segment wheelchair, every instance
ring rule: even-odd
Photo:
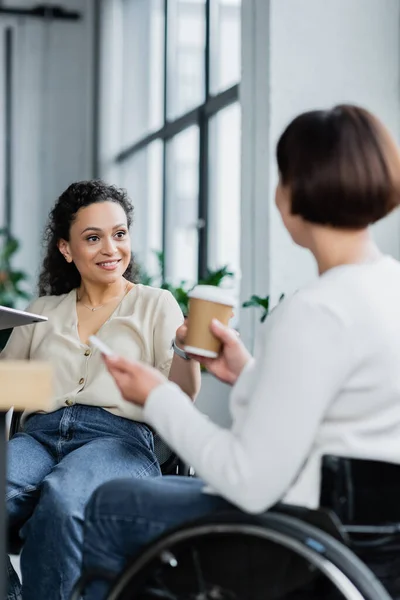
[[[110,581],[111,588],[106,600],[345,600],[400,600],[400,466],[376,461],[326,456],[322,460],[320,508],[315,510],[281,504],[261,515],[248,515],[238,510],[216,513],[168,532],[145,548],[139,556],[134,558],[116,580]],[[95,579],[108,579],[105,573],[83,573],[75,588],[71,600],[79,600],[86,586]]]

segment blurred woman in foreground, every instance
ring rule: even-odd
[[[264,511],[279,501],[311,507],[319,505],[321,456],[328,454],[400,463],[400,264],[380,251],[372,239],[369,226],[389,214],[400,203],[400,161],[398,147],[382,124],[366,110],[353,106],[339,106],[331,110],[308,112],[297,117],[282,134],[277,147],[279,178],[275,201],[286,229],[297,244],[310,250],[316,261],[320,277],[277,306],[262,330],[258,354],[253,358],[231,330],[214,321],[211,331],[224,342],[221,354],[217,359],[200,359],[215,376],[233,386],[231,398],[232,428],[228,431],[209,421],[181,390],[148,365],[116,357],[104,359],[125,399],[144,408],[144,418],[187,463],[193,466],[199,478],[157,478],[138,481],[128,479],[107,483],[98,489],[87,508],[83,567],[101,569],[116,574],[142,546],[169,528],[214,511],[234,506],[254,514]],[[100,587],[92,598],[103,598]]]

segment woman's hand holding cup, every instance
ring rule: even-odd
[[[185,336],[185,350],[190,356],[205,366],[207,370],[225,383],[234,384],[251,356],[239,339],[236,332],[228,326],[232,313],[235,301],[227,290],[212,286],[198,285],[189,293],[189,314]]]
[[[251,358],[251,355],[240,340],[236,331],[229,327],[224,325],[216,319],[213,319],[210,325],[210,330],[215,337],[222,343],[219,355],[215,358],[213,358],[190,354],[191,358],[199,361],[212,374],[224,383],[234,385],[243,369]]]

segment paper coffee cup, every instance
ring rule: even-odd
[[[185,349],[186,352],[206,357],[214,358],[218,356],[221,348],[221,342],[210,332],[210,326],[212,319],[216,318],[223,324],[228,325],[235,302],[229,291],[214,286],[200,285],[194,288],[189,294],[189,311],[187,325],[188,329],[186,338]]]

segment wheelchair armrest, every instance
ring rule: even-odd
[[[345,528],[336,514],[332,510],[323,508],[313,509],[306,508],[301,506],[280,503],[271,508],[271,511],[294,517],[319,529],[330,535],[336,539],[347,545],[349,544],[349,537]]]
[[[400,523],[400,465],[381,461],[341,457],[326,455],[322,460],[320,505],[332,510],[345,526],[372,526],[370,527],[393,525]]]

